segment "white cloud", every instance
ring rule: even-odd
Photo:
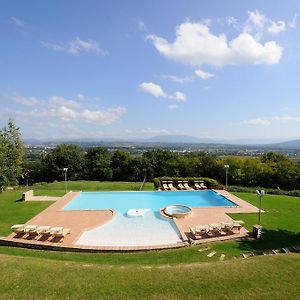
[[[116,122],[127,112],[126,108],[122,107],[115,107],[104,109],[94,110],[92,111],[88,109],[79,110],[75,110],[64,106],[54,108],[45,110],[37,110],[37,109],[30,111],[21,111],[19,110],[15,111],[15,114],[22,117],[39,118],[44,118],[48,117],[53,118],[57,118],[66,121],[76,121],[82,123],[92,123],[100,125],[108,125]]]
[[[53,96],[48,99],[49,104],[60,106],[63,106],[71,108],[79,108],[81,105],[78,103],[72,100],[65,99],[64,97],[58,96]]]
[[[202,20],[201,23],[207,26],[210,26],[212,24],[212,20],[210,18],[206,18]]]
[[[144,134],[169,134],[170,132],[168,130],[164,129],[157,129],[147,128],[145,129],[141,129],[140,132]]]
[[[237,23],[237,19],[235,17],[231,16],[227,16],[225,19],[227,24],[230,25],[236,25]]]
[[[172,95],[165,93],[162,88],[158,85],[154,83],[150,82],[144,82],[139,85],[139,89],[144,92],[148,93],[156,97],[166,98],[168,99],[172,99],[178,102],[186,102],[187,100],[185,94],[182,94],[184,93],[178,91],[176,92]]]
[[[72,40],[65,44],[59,44],[47,42],[41,42],[41,43],[43,47],[51,49],[55,51],[60,51],[65,52],[72,55],[77,55],[81,53],[82,52],[93,53],[99,55],[106,55],[108,52],[100,47],[98,43],[96,41],[90,40],[85,40],[81,39],[77,36],[76,38]]]
[[[274,41],[270,41],[263,44],[259,42],[249,33],[245,32],[241,33],[235,38],[228,42],[225,34],[215,35],[211,33],[209,27],[201,23],[193,23],[187,22],[179,25],[176,29],[176,37],[173,43],[169,43],[166,39],[153,35],[148,35],[147,39],[153,42],[154,46],[161,54],[170,59],[194,66],[209,65],[220,67],[227,65],[237,65],[246,63],[251,64],[275,64],[279,62],[282,54],[282,48]],[[256,20],[256,24],[260,24],[260,20]]]
[[[95,111],[91,111],[87,109],[83,110],[80,114],[80,117],[84,120],[88,122],[100,124],[104,125],[108,125],[114,123],[120,119],[122,115],[124,115],[127,111],[127,109],[123,107],[114,107]]]
[[[149,93],[156,97],[161,97],[166,98],[167,96],[159,85],[155,84],[151,82],[146,83],[146,82],[142,83],[141,83],[139,87],[141,91]]]
[[[30,97],[28,98],[18,95],[14,95],[12,96],[11,96],[10,100],[16,103],[27,106],[33,106],[40,105],[42,102],[43,101],[34,97]]]
[[[267,32],[273,34],[277,34],[286,30],[286,22],[282,20],[276,21],[271,20],[273,19],[268,18],[260,12],[257,10],[253,11],[248,11],[248,18],[245,24],[244,28],[244,32],[253,33],[258,40],[262,37],[265,32]]]
[[[60,117],[63,119],[68,120],[76,119],[78,117],[78,113],[77,113],[73,110],[70,108],[64,106],[60,106],[56,111],[52,110],[51,113]]]
[[[284,21],[279,21],[277,22],[271,21],[271,24],[268,28],[268,32],[275,34],[277,34],[286,30],[286,25]]]
[[[297,22],[298,14],[295,14],[291,21],[289,23],[289,27],[291,28],[295,28],[297,24]]]
[[[195,70],[195,74],[199,77],[204,80],[206,80],[215,76],[216,75],[212,73],[206,72],[200,69],[196,69],[198,70]]]
[[[54,106],[63,106],[71,108],[78,108],[82,105],[75,101],[67,99],[63,97],[59,96],[52,96],[48,99],[44,100],[45,99],[40,99],[33,97],[26,97],[19,95],[14,95],[8,98],[10,99],[10,100],[16,103],[26,106],[33,106],[37,107],[38,106],[42,106],[50,108]]]
[[[52,118],[67,121],[71,121],[83,123],[92,123],[100,125],[108,125],[116,122],[127,112],[127,108],[121,106],[105,108],[91,108],[93,107],[83,108],[81,103],[59,96],[52,96],[45,100],[32,97],[26,98],[27,97],[12,95],[9,100],[25,106],[34,106],[34,109],[30,110],[21,110],[11,111],[12,114],[22,117],[22,119],[31,118]]]
[[[175,95],[169,95],[168,98],[176,100],[178,102],[186,102],[187,100],[186,96],[182,92],[178,92],[178,91],[173,94]]]
[[[143,32],[147,30],[147,28],[144,22],[140,19],[138,19],[137,22],[137,24],[139,31]]]
[[[268,21],[268,19],[261,13],[257,10],[253,11],[248,11],[248,18],[245,24],[244,28],[244,32],[250,33],[254,33],[256,32],[260,34],[264,29],[265,26]]]
[[[247,120],[240,122],[240,124],[245,125],[251,125],[264,126],[268,126],[275,122],[300,122],[300,117],[296,117],[287,115],[283,115],[281,116],[275,116],[268,118],[259,118],[248,120]]]
[[[76,97],[81,100],[84,100],[85,99],[85,95],[80,93],[76,94]]]
[[[168,107],[170,110],[174,110],[178,108],[178,105],[176,104],[170,104],[172,105],[168,105]]]
[[[129,129],[125,129],[121,136],[124,136],[124,131],[126,135],[132,137],[148,137],[156,135],[168,135],[172,133],[168,130],[164,129],[154,129],[149,127],[149,128],[142,129],[136,130]]]
[[[283,115],[281,116],[275,116],[271,118],[274,121],[280,121],[287,122],[291,121],[292,122],[298,122],[300,121],[300,117],[296,117],[287,115]]]
[[[162,75],[161,77],[165,79],[168,79],[175,82],[179,83],[183,83],[192,81],[192,78],[190,77],[181,77],[173,75]]]
[[[22,20],[15,17],[11,17],[11,20],[15,26],[22,28],[25,27],[25,22]]]
[[[271,125],[271,121],[267,119],[259,118],[255,118],[257,119],[253,119],[244,121],[241,122],[242,125],[249,125],[266,126]]]

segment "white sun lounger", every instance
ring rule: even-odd
[[[36,233],[37,231],[38,235],[43,236],[48,236],[52,235],[50,233],[51,226],[38,226],[36,230]]]
[[[180,188],[178,189],[185,190],[187,189],[183,186],[182,181],[178,181],[177,184],[177,186]]]
[[[173,190],[177,190],[173,185],[173,181],[168,181],[168,185],[169,189],[175,191]]]
[[[17,233],[17,234],[24,233],[24,229],[25,225],[23,224],[16,224],[12,226],[11,227],[12,232]]]
[[[183,185],[187,190],[191,190],[192,188],[188,185],[188,181],[183,181]]]
[[[58,230],[54,230],[52,233],[52,236],[55,238],[63,238],[68,234],[70,234],[71,230],[68,228],[61,228],[63,229],[56,231]]]
[[[170,190],[170,189],[166,181],[162,181],[162,186],[164,189],[165,190]]]

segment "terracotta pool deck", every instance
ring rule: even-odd
[[[222,190],[214,190],[218,193],[224,196],[239,206],[215,207],[193,208],[192,214],[184,218],[180,219],[176,219],[175,222],[182,235],[188,241],[191,237],[190,232],[190,228],[199,225],[203,225],[219,223],[224,222],[233,222],[233,219],[226,214],[231,213],[258,213],[258,208],[226,191]],[[196,242],[210,242],[216,240],[222,240],[232,238],[237,238],[239,234],[235,234],[226,236],[214,238],[208,238],[199,240]],[[243,227],[238,237],[244,236],[248,233]]]
[[[75,242],[85,230],[88,230],[102,225],[106,223],[113,218],[114,214],[112,210],[99,211],[91,210],[78,211],[74,210],[75,211],[62,210],[72,199],[78,195],[78,192],[70,192],[60,199],[51,205],[46,209],[36,216],[27,222],[26,225],[33,225],[44,226],[59,227],[70,228],[71,232],[61,241],[58,243],[66,246],[72,246]],[[45,241],[41,241],[45,244],[53,245],[58,244],[47,240]],[[17,235],[13,233],[8,237],[13,239]],[[27,241],[29,239],[18,238],[18,240]],[[34,243],[39,240],[33,239],[29,241]]]
[[[168,245],[129,247],[104,247],[80,246],[75,244],[78,239],[84,231],[100,226],[108,222],[114,217],[115,213],[111,210],[96,211],[96,210],[73,211],[69,210],[64,211],[63,208],[79,193],[75,192],[70,192],[33,218],[25,224],[37,225],[41,226],[46,225],[53,227],[63,227],[71,229],[71,233],[59,242],[54,242],[50,240],[43,240],[22,238],[18,238],[14,233],[10,234],[7,238],[1,238],[0,243],[8,245],[23,247],[40,248],[51,249],[56,247],[60,249],[80,251],[81,250],[94,251],[105,250],[115,250],[119,251],[126,250],[146,250],[155,249],[176,248],[186,246],[190,240],[190,227],[201,225],[224,222],[232,222],[233,220],[226,213],[254,213],[258,212],[258,208],[239,198],[223,190],[215,190],[219,193],[238,205],[233,207],[217,207],[193,208],[192,214],[184,218],[178,219],[173,219],[182,236],[184,242],[174,245]],[[240,233],[222,237],[202,239],[196,243],[210,242],[220,240],[238,238],[246,235],[247,232],[243,227]]]

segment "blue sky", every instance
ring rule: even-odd
[[[50,139],[57,138],[144,138],[157,135],[180,134],[219,139],[287,139],[300,138],[300,104],[299,93],[300,39],[299,24],[300,2],[296,0],[284,1],[170,1],[114,1],[17,1],[12,0],[0,2],[0,126],[4,125],[9,117],[14,118],[26,138]]]

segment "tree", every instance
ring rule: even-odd
[[[23,143],[21,137],[20,129],[17,127],[12,119],[9,119],[7,124],[0,132],[0,187],[10,184],[17,184],[19,179],[22,175],[22,167],[25,155],[25,151]]]
[[[79,146],[71,144],[60,144],[53,150],[46,155],[42,160],[42,166],[44,175],[46,181],[63,180],[64,176],[63,168],[68,168],[68,179],[79,179],[82,177],[82,173],[84,164],[84,154]]]
[[[129,153],[121,150],[117,150],[113,152],[111,164],[113,172],[113,176],[114,180],[125,180],[130,177],[129,169],[130,165],[130,157]]]
[[[111,180],[113,175],[113,171],[111,166],[111,162],[112,158],[111,154],[106,148],[102,147],[92,147],[94,148],[89,148],[86,155],[86,166],[85,170],[88,178],[94,180]]]

